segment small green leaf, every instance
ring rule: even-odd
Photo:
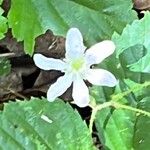
[[[149,150],[150,144],[150,133],[149,135],[150,129],[150,118],[146,116],[141,115],[140,114],[137,118],[135,126],[134,139],[134,149],[139,150]],[[150,110],[150,97],[147,97],[145,98],[141,101],[140,102],[138,105],[138,108],[141,109],[142,109],[149,112]]]
[[[24,48],[26,53],[32,55],[34,51],[35,38],[39,35],[44,33],[48,29],[52,30],[55,35],[65,36],[67,31],[71,27],[76,27],[80,29],[85,38],[86,43],[89,45],[93,44],[101,40],[110,39],[114,31],[116,31],[120,33],[127,23],[131,23],[136,18],[136,14],[132,9],[132,0],[128,0],[124,1],[120,0],[105,0],[101,1],[97,0],[93,1],[89,0],[62,0],[60,3],[60,0],[27,0],[29,1],[21,0],[12,0],[11,7],[10,11],[8,16],[9,26],[12,30],[13,36],[16,37],[18,41],[24,41]]]
[[[25,149],[32,150],[92,150],[94,149],[91,136],[87,127],[80,117],[79,114],[70,107],[69,104],[66,104],[60,100],[51,103],[44,99],[41,100],[37,99],[33,99],[30,101],[18,102],[6,104],[3,111],[0,114],[0,149],[8,150],[9,149],[14,150],[18,149],[21,150]]]
[[[11,68],[10,61],[6,59],[0,59],[0,76],[5,75],[6,75],[10,72]]]
[[[4,35],[7,31],[8,28],[7,23],[7,19],[6,18],[2,16],[3,12],[4,12],[2,8],[0,7],[0,39],[4,38],[5,35]],[[2,0],[0,2],[0,4],[1,6]]]

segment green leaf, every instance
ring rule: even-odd
[[[0,114],[0,149],[7,150],[9,149],[14,150],[18,149],[21,150],[25,149],[32,150],[86,150],[84,149],[90,150],[94,149],[91,136],[87,127],[80,117],[78,113],[71,108],[70,105],[66,104],[60,100],[51,103],[44,99],[41,100],[37,99],[32,99],[31,101],[17,102],[12,102],[5,105],[4,110]]]
[[[125,67],[137,62],[138,60],[145,56],[147,52],[144,46],[142,45],[135,45],[133,46],[128,48],[120,54],[120,60],[123,67]]]
[[[150,118],[146,116],[141,115],[140,114],[137,118],[135,126],[134,139],[134,149],[139,150],[149,150],[150,144],[149,140],[150,138],[150,133],[149,135],[150,129]],[[150,110],[150,97],[147,97],[145,98],[141,101],[140,102],[138,105],[139,109],[142,109],[149,112]]]
[[[133,104],[131,102],[135,103],[134,102],[134,101],[138,102],[140,101],[145,97],[150,96],[150,89],[147,83],[147,82],[146,82],[142,84],[137,83],[129,79],[125,79],[124,82],[124,86],[125,84],[124,89],[122,86],[122,88],[124,92],[131,91],[125,96],[123,96],[127,99],[125,100],[128,100],[129,104]],[[119,91],[121,92],[117,95],[122,95],[122,91]],[[136,103],[137,104],[133,106],[135,106],[138,104]],[[147,87],[146,85],[147,84]]]
[[[6,59],[0,59],[0,76],[5,75],[6,75],[10,72],[11,68],[10,61]]]
[[[148,134],[149,128],[145,131],[144,127],[148,126],[150,118],[137,114],[134,112],[126,110],[120,109],[109,108],[105,108],[101,110],[100,110],[96,116],[96,118],[95,122],[99,137],[105,149],[118,150],[126,150],[133,149],[135,144],[137,144],[142,139],[146,140],[146,141],[148,145],[149,137],[145,135]],[[145,103],[141,101],[142,97],[145,97],[148,93],[149,95],[149,82],[143,84],[138,84],[128,79],[129,80],[124,80],[123,86],[119,85],[116,87],[115,92],[118,95],[112,95],[112,100],[117,101],[121,103],[127,104],[134,107],[137,107],[137,103],[139,103],[137,108],[149,111],[150,109],[150,99],[146,99],[149,100],[149,102]],[[92,99],[93,99],[98,103],[104,103],[110,99],[108,96],[109,92],[104,90],[104,88],[99,88],[95,86],[94,85],[91,89],[91,93]],[[141,121],[139,125],[137,121],[141,116],[143,120],[139,120]],[[135,132],[138,132],[136,133],[137,139],[135,136]],[[140,148],[144,150],[144,146]],[[138,127],[135,127],[137,123]],[[134,139],[135,143],[132,143]],[[135,149],[139,146],[137,145]],[[145,149],[147,150],[146,147],[145,145]],[[148,120],[147,122],[144,120]],[[141,127],[141,129],[138,128]],[[139,134],[140,131],[140,136]]]
[[[96,128],[98,131],[98,135],[101,142],[104,148],[104,149],[119,150],[128,150],[133,148],[133,143],[132,143],[134,132],[134,125],[136,117],[134,112],[133,112],[126,110],[110,108],[104,108],[97,113],[95,121]],[[112,93],[112,89],[109,89],[109,91],[104,88],[96,87],[98,86],[93,86],[91,90],[91,94],[97,103],[102,103],[102,104],[110,100],[112,98],[108,96]],[[122,97],[119,101],[121,103],[126,103],[129,101],[125,98],[127,97]],[[119,89],[116,89],[121,87],[118,85],[118,87],[114,90],[118,92],[118,90]],[[132,96],[128,97],[127,96],[128,99],[129,97],[131,101]],[[112,100],[116,100],[118,99],[114,99]],[[121,95],[120,91],[119,92]]]
[[[150,52],[148,49],[149,53],[146,53],[148,54],[137,62],[129,66],[131,71],[139,72],[150,73]]]
[[[114,150],[131,150],[133,147],[132,138],[133,140],[134,131],[134,127],[135,113],[130,111],[124,110],[120,110],[118,109],[114,110],[110,108],[107,108],[100,111],[99,111],[96,117],[96,127],[98,131],[98,134],[103,145],[109,149]]]
[[[4,35],[7,31],[8,28],[7,23],[7,19],[6,18],[2,16],[3,12],[4,12],[2,8],[0,7],[0,39],[4,38],[5,35]],[[0,5],[2,4],[2,0],[0,1]]]
[[[131,25],[127,25],[120,36],[118,33],[114,33],[112,37],[112,40],[116,43],[117,49],[116,48],[117,56],[117,57],[123,52],[128,49],[128,48],[133,47],[137,45],[143,45],[143,52],[141,52],[140,47],[139,49],[137,46],[138,50],[136,51],[139,51],[140,49],[140,53],[136,54],[134,52],[134,56],[138,58],[138,60],[132,64],[128,65],[129,66],[131,71],[140,72],[150,72],[150,42],[149,38],[150,22],[150,13],[148,12],[146,12],[144,18],[140,20],[135,20]],[[147,53],[143,58],[140,59],[141,56],[139,56],[140,55],[142,54],[143,56],[145,49]],[[132,58],[132,62],[133,60],[135,58]],[[138,55],[138,57],[136,56]]]
[[[120,54],[119,60],[120,62],[120,66],[122,67],[124,75],[124,78],[128,78],[136,82],[141,83],[145,81],[147,77],[146,78],[147,74],[143,74],[145,73],[142,74],[141,72],[134,72],[130,70],[129,66],[135,63],[139,60],[143,58],[146,54],[147,53],[145,47],[142,45],[135,45],[133,46],[128,48]]]
[[[24,48],[26,53],[32,55],[34,51],[35,38],[39,35],[44,33],[47,29],[51,29],[55,35],[65,36],[67,30],[71,27],[78,27],[81,31],[85,38],[87,45],[90,45],[104,39],[109,39],[113,33],[115,31],[120,33],[127,23],[131,23],[136,18],[136,14],[132,9],[132,0],[128,0],[124,1],[120,0],[105,0],[102,1],[98,0],[93,1],[89,0],[62,0],[60,3],[60,0],[30,0],[26,1],[22,0],[12,0],[11,8],[9,12],[8,18],[9,22],[9,27],[12,28],[13,36],[17,38],[18,41],[24,41]]]
[[[117,150],[127,150],[132,149],[133,145],[132,140],[133,140],[134,128],[135,117],[135,113],[130,111],[117,109],[116,110],[113,108],[104,108],[97,113],[95,121],[96,128],[98,131],[98,135],[101,142],[104,148],[104,149]],[[93,87],[91,93],[93,97],[97,103],[103,103],[111,99],[109,98],[108,97],[109,93],[107,89],[107,92],[104,88],[96,87],[97,86]],[[128,101],[123,99],[118,102],[126,102]]]

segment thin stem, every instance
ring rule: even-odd
[[[14,95],[23,99],[27,99],[28,98],[23,95],[7,87],[7,88],[2,87],[1,85],[0,88],[1,89],[5,91],[9,91],[9,92],[14,94]]]
[[[8,89],[8,91],[9,91],[18,97],[23,98],[21,99],[26,99],[28,98],[23,95],[11,89]]]
[[[90,120],[89,127],[90,134],[92,134],[92,131],[95,118],[98,110],[97,109],[93,109]]]
[[[134,107],[121,104],[120,103],[112,102],[112,107],[113,105],[116,109],[120,109],[119,108],[128,110],[136,112],[147,116],[150,117],[150,112],[145,111],[137,108],[134,108]]]
[[[110,102],[106,102],[102,104],[95,106],[91,106],[92,110],[93,108],[90,121],[89,126],[89,130],[91,134],[92,132],[92,130],[94,122],[97,112],[103,109],[104,108],[110,107],[111,106],[116,108],[117,109],[124,109],[136,112],[147,116],[150,117],[150,112],[145,111],[137,108],[131,107],[133,106],[128,106],[117,102],[111,101]]]
[[[13,57],[17,54],[13,53],[3,53],[5,54],[0,54],[0,58],[6,57],[9,58]]]
[[[126,91],[112,96],[112,100],[114,101],[118,101],[124,97],[128,95],[132,92],[137,92],[144,88],[148,87],[149,85],[150,87],[150,82],[146,82],[144,83],[139,86],[135,86],[129,90]]]
[[[111,102],[105,102],[105,103],[95,106],[91,106],[92,110],[93,108],[92,112],[89,125],[89,130],[91,134],[92,132],[93,125],[97,112],[98,111],[103,110],[101,109],[108,107],[112,105]]]

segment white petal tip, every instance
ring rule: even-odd
[[[35,65],[41,69],[44,69],[45,70],[46,63],[45,65],[44,61],[44,57],[46,57],[41,54],[34,54],[33,58]]]
[[[68,32],[80,32],[78,28],[73,27],[69,29]]]
[[[87,75],[86,79],[91,83],[94,85],[103,86],[113,87],[117,85],[118,83],[118,82],[114,75],[110,72],[106,70],[102,69],[90,69]]]
[[[79,95],[78,99],[76,98],[76,99],[74,99],[74,103],[79,107],[83,108],[83,107],[86,107],[89,106],[90,98],[89,98],[89,95],[84,95],[84,96],[81,95],[81,96]],[[85,97],[84,97],[85,96]]]
[[[39,60],[42,56],[42,54],[34,54],[33,57],[33,59],[35,63],[39,61]]]
[[[113,41],[109,40],[106,40],[102,42],[104,43],[102,44],[106,45],[106,48],[112,52],[110,53],[113,53],[116,47]]]
[[[51,102],[55,101],[56,97],[52,97],[50,93],[48,91],[47,94],[47,99],[50,103]]]
[[[105,40],[105,41],[100,42],[94,45],[86,51],[85,56],[89,65],[95,64],[99,64],[101,62],[106,58],[111,55],[112,55],[115,50],[115,45],[113,41],[109,40]]]
[[[107,86],[109,87],[113,87],[116,86],[119,82],[119,80],[116,80],[115,78],[112,80],[111,81]]]
[[[47,96],[47,100],[50,102],[56,101],[54,100],[56,99],[49,98]]]
[[[87,103],[75,103],[78,107],[83,108],[89,106],[89,102]]]

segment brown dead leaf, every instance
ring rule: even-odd
[[[62,73],[58,71],[42,71],[42,69],[37,79],[36,80],[35,85],[34,83],[33,89],[39,90],[40,91],[46,93],[50,85],[54,83],[57,79],[59,77],[63,74]]]
[[[12,92],[10,91],[19,92],[23,90],[23,88],[21,74],[17,72],[12,71],[9,75],[5,76],[1,76],[0,79],[0,101],[3,101],[3,98],[7,97],[5,96],[11,94]]]
[[[150,10],[150,0],[134,0],[134,6],[136,9],[143,10]]]
[[[7,100],[7,98],[14,98],[16,97],[12,94],[15,93],[19,92],[31,97],[34,91],[46,93],[51,84],[55,82],[56,81],[58,77],[62,75],[63,74],[57,71],[43,71],[39,69],[39,68],[35,66],[32,58],[24,54],[23,46],[23,42],[17,42],[17,41],[12,35],[11,30],[9,30],[4,39],[0,40],[0,47],[5,50],[4,51],[0,53],[0,54],[3,58],[4,56],[8,58],[11,62],[12,66],[12,71],[9,76],[10,77],[5,77],[1,78],[0,76],[0,84],[3,80],[4,89],[0,91],[0,97]],[[48,57],[58,58],[64,58],[65,52],[65,38],[61,37],[54,36],[52,32],[48,30],[46,33],[36,38],[35,47],[35,53],[40,53]],[[35,81],[35,83],[30,83],[30,80],[24,80],[24,77],[31,78],[31,80]],[[37,72],[41,72],[35,76],[31,74],[33,74]],[[66,98],[66,100],[68,96],[66,96],[68,92],[64,93],[66,94],[63,94]],[[19,83],[18,89],[14,86],[16,85],[16,87]],[[28,84],[31,86],[24,87]],[[13,91],[8,90],[9,87]],[[5,88],[5,93],[4,91]],[[41,95],[36,95],[39,96]]]

